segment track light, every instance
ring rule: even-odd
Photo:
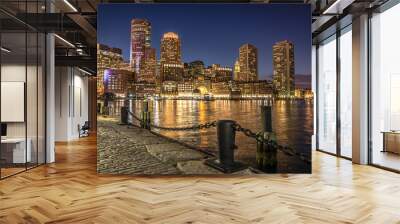
[[[65,4],[67,4],[74,12],[78,12],[78,10],[67,0],[63,0]]]
[[[79,70],[84,73],[90,76],[93,75],[91,73],[78,67],[78,71]]]
[[[60,36],[56,34],[54,34],[55,36],[56,37],[60,40],[64,42],[66,44],[73,48],[75,48],[75,45],[65,39]]]
[[[324,11],[322,14],[326,14],[331,13],[330,11],[336,7],[337,7],[337,3],[338,4],[340,0],[337,0],[325,10]]]
[[[353,3],[356,0],[337,0],[327,8],[322,14],[325,15],[339,15],[343,13],[343,9],[344,9]]]
[[[3,51],[7,53],[10,53],[12,51],[4,47],[1,47],[1,51]]]

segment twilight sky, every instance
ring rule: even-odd
[[[295,44],[295,74],[311,74],[311,12],[308,5],[287,4],[100,4],[98,10],[98,42],[122,49],[125,60],[129,60],[130,46],[130,21],[134,18],[141,18],[149,20],[152,26],[152,47],[156,48],[158,60],[160,56],[160,41],[163,33],[171,31],[178,33],[181,40],[181,46],[183,61],[188,62],[201,59],[207,66],[214,63],[232,67],[239,54],[239,47],[246,42],[255,45],[258,50],[258,62],[259,78],[263,79],[272,74],[273,67],[272,62],[272,45],[278,41],[287,39]]]

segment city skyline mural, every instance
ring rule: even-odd
[[[156,51],[157,59],[160,60],[160,52],[161,40],[164,33],[173,32],[177,34],[182,43],[182,61],[187,62],[202,60],[206,65],[219,64],[226,66],[233,67],[235,62],[238,49],[245,43],[254,45],[259,51],[259,61],[260,79],[266,79],[271,77],[273,73],[272,50],[274,44],[283,40],[291,41],[296,47],[295,54],[298,59],[295,70],[297,75],[311,75],[311,69],[306,66],[311,63],[311,53],[309,49],[311,41],[306,32],[312,30],[304,30],[303,23],[312,21],[308,6],[304,5],[297,5],[295,10],[292,5],[277,4],[273,9],[267,5],[258,4],[252,5],[236,4],[221,4],[217,5],[201,4],[194,7],[190,4],[179,4],[179,8],[174,4],[139,4],[135,8],[129,7],[124,7],[124,4],[114,4],[113,8],[105,10],[97,20],[105,26],[98,27],[98,43],[121,49],[124,61],[130,61],[131,45],[130,41],[131,27],[131,21],[136,18],[145,20],[149,23],[151,31],[149,42]],[[104,7],[109,7],[106,5],[99,5],[99,11]],[[190,20],[184,17],[190,14]],[[231,9],[226,11],[228,5]],[[275,20],[279,17],[279,23]],[[303,16],[306,12],[308,16]]]
[[[311,173],[310,156],[312,127],[313,95],[309,76],[311,69],[311,37],[309,33],[311,21],[310,7],[306,5],[229,4],[105,4],[99,6],[98,28],[97,67],[98,120],[99,124],[98,141],[98,172],[105,173],[147,174],[215,174],[232,173],[241,174],[286,172],[291,173]]]

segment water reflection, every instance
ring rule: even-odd
[[[261,110],[262,100],[219,100],[207,101],[185,100],[162,100],[158,101],[151,101],[150,108],[152,112],[152,121],[156,124],[161,126],[174,127],[185,126],[223,119],[229,119],[237,121],[244,127],[249,128],[254,131],[259,131],[261,128]],[[310,154],[311,148],[311,138],[313,127],[313,106],[312,102],[295,100],[291,101],[279,100],[273,104],[273,129],[276,133],[279,144],[289,145],[301,152],[306,154]],[[196,146],[216,153],[217,146],[216,137],[216,128],[211,128],[198,131],[169,131],[153,129],[153,130],[167,136]],[[255,165],[256,145],[255,140],[249,138],[240,133],[236,136],[236,143],[238,147],[235,153],[235,158],[241,161]],[[278,153],[278,171],[282,172],[299,173],[310,172],[311,168],[303,162],[282,153]],[[141,101],[133,101],[131,110],[139,114],[142,103]],[[121,102],[115,101],[113,107],[117,108],[123,105],[122,100]],[[119,109],[115,109],[116,113]]]

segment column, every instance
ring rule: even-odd
[[[368,15],[364,14],[356,18],[353,18],[352,31],[353,29],[352,40],[352,53],[353,51],[352,59],[352,71],[353,75],[352,80],[352,93],[353,97],[352,104],[352,159],[354,163],[361,164],[368,164]]]
[[[46,163],[51,163],[55,161],[55,147],[54,143],[55,125],[55,43],[53,34],[47,34],[46,37]]]

